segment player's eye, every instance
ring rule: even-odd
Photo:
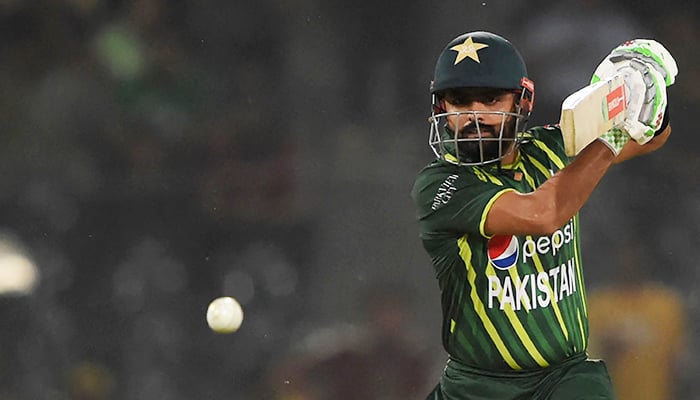
[[[493,105],[499,102],[500,101],[502,96],[492,96],[494,97],[489,97],[484,100],[484,104],[491,105]]]
[[[483,104],[488,105],[495,105],[500,102],[504,101],[507,94],[500,90],[498,91],[491,91],[484,93],[479,96],[477,100]]]

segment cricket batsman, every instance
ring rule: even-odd
[[[427,400],[614,399],[614,390],[604,362],[587,358],[588,326],[583,268],[581,262],[579,211],[612,164],[658,150],[666,141],[671,131],[667,106],[666,87],[674,82],[678,67],[669,52],[656,41],[640,39],[628,41],[613,49],[593,74],[592,81],[602,80],[618,72],[625,72],[630,110],[622,128],[611,129],[571,158],[566,156],[561,131],[557,125],[524,128],[534,106],[535,90],[521,55],[507,39],[489,32],[469,32],[455,38],[439,53],[430,90],[432,95],[429,144],[437,157],[418,174],[412,191],[422,243],[432,261],[441,293],[443,345],[449,356],[441,378]]]

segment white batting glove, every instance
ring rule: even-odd
[[[592,83],[596,82],[613,74],[623,65],[628,63],[631,59],[639,59],[650,64],[663,75],[666,86],[671,86],[675,81],[678,71],[677,63],[668,50],[658,42],[650,39],[635,39],[626,42],[613,49],[600,64],[593,76]]]
[[[676,61],[667,49],[663,45],[656,41],[648,39],[635,39],[628,41],[617,47],[611,52],[609,57],[613,63],[618,63],[624,60],[640,59],[650,64],[663,75],[667,87],[673,84],[678,73],[678,67]]]
[[[663,76],[649,63],[636,59],[631,59],[628,66],[621,67],[619,71],[625,73],[625,86],[627,98],[627,115],[622,127],[634,140],[640,144],[646,143],[653,138],[655,134],[661,127],[667,104],[667,94]]]
[[[668,51],[656,41],[644,39],[636,39],[624,43],[614,49],[601,63],[596,70],[591,81],[593,83],[611,76],[619,71],[625,73],[625,85],[627,96],[627,117],[622,128],[638,143],[643,144],[652,139],[656,131],[661,127],[667,103],[666,87],[674,83],[678,70],[676,62]]]

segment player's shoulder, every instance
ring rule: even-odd
[[[559,158],[563,160],[568,160],[565,151],[564,142],[561,130],[559,124],[552,124],[550,125],[536,126],[529,129],[522,134],[523,136],[522,146],[533,148],[548,155],[548,158],[555,157]]]
[[[421,169],[416,178],[416,184],[423,183],[423,184],[428,183],[439,182],[450,176],[458,176],[463,180],[469,180],[476,177],[475,167],[471,166],[459,166],[440,159],[436,159]]]
[[[563,138],[561,130],[559,124],[549,124],[545,125],[532,127],[528,129],[523,133],[523,137],[526,142],[539,141],[547,143],[559,142],[563,143]]]
[[[462,186],[476,179],[474,171],[469,167],[459,166],[437,159],[424,167],[418,174],[416,178],[410,195],[417,201],[423,197],[432,198],[441,187],[453,187]]]
[[[450,175],[455,175],[459,172],[456,166],[440,160],[435,160],[424,167],[423,167],[417,175],[413,186],[412,193],[413,197],[416,197],[416,195],[432,185],[443,180]]]

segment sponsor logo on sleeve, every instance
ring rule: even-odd
[[[448,176],[442,183],[438,189],[433,201],[431,208],[432,210],[436,210],[448,203],[451,198],[456,190],[455,182],[459,175],[454,174]]]

